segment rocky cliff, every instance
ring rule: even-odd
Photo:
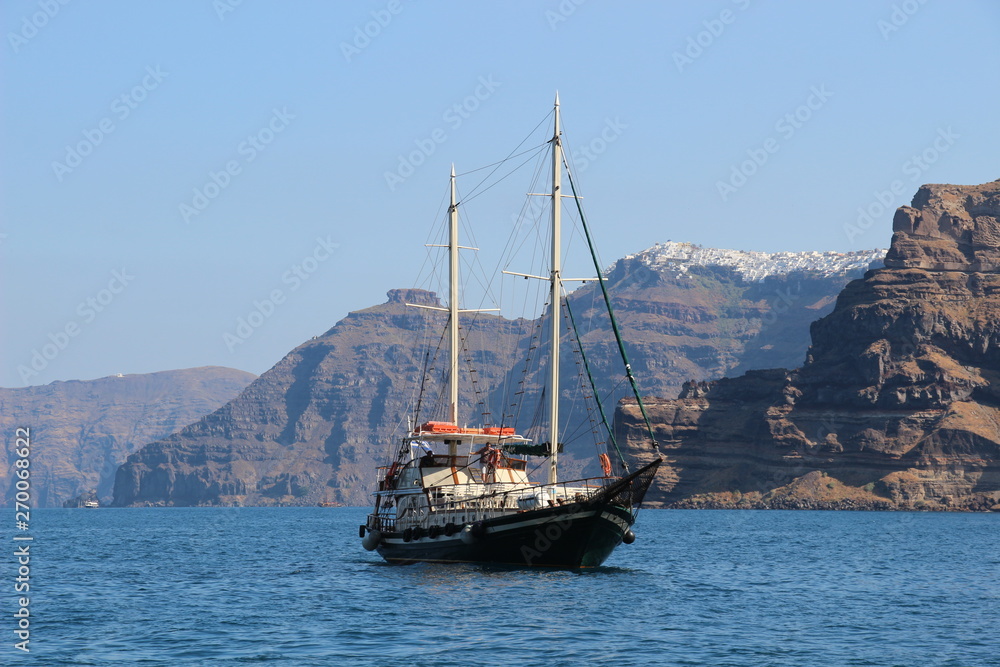
[[[851,278],[861,276],[870,265],[880,265],[884,250],[849,253],[754,253],[706,248],[669,242],[617,261],[606,274],[607,284],[632,367],[645,394],[674,395],[688,379],[716,378],[747,369],[802,363],[809,347],[809,323],[832,310],[836,295]],[[599,288],[595,282],[572,293],[568,300],[581,333],[582,346],[609,416],[619,399],[631,396]],[[589,432],[576,431],[579,442],[566,442],[567,454],[561,460],[561,469],[568,476],[588,476],[600,474]],[[524,403],[535,406],[540,400],[541,375],[547,374],[548,358],[543,349],[539,364],[525,373],[520,366],[513,368],[505,386],[522,388]],[[562,355],[563,414],[570,414],[574,396],[591,391],[580,376],[580,357],[574,353]],[[522,419],[510,422],[530,436],[541,436],[529,429],[535,410],[521,410]],[[572,344],[572,337],[567,326],[564,342]]]
[[[691,264],[655,262],[643,254],[617,261],[607,275],[607,284],[634,370],[642,382],[642,390],[652,395],[674,395],[687,380],[713,379],[750,369],[798,365],[804,360],[809,344],[809,324],[832,310],[837,293],[852,279],[862,276],[872,263],[881,264],[882,251],[856,253],[860,261],[830,270],[797,266],[786,272],[775,272],[757,277],[747,276],[744,268],[723,263]],[[591,284],[573,293],[569,299],[578,321],[600,323],[583,334],[584,347],[598,375],[607,385],[600,388],[610,393],[619,382],[621,373],[616,345],[606,320],[598,286]],[[624,396],[623,387],[615,397]]]
[[[438,348],[445,315],[432,310],[410,307],[406,303],[440,306],[434,294],[421,290],[391,290],[387,303],[350,314],[327,332],[299,346],[248,387],[239,397],[201,420],[129,457],[117,472],[114,495],[115,505],[276,505],[329,503],[367,505],[375,467],[384,464],[391,442],[405,433],[411,406],[422,401],[421,420],[443,418],[441,370],[447,365],[447,355]],[[470,397],[499,381],[507,371],[507,353],[521,337],[524,323],[483,314],[463,320],[463,368],[474,366],[476,379],[462,378],[473,388]],[[477,423],[486,408],[469,398],[459,407]],[[422,399],[415,389],[424,375],[428,378]]]
[[[1000,220],[1000,180],[977,186],[927,185],[920,188],[910,206],[898,209],[893,220],[894,235],[884,266],[847,285],[831,313],[811,325],[812,346],[804,364],[796,370],[757,371],[714,382],[688,382],[676,400],[652,400],[650,407],[667,462],[648,498],[654,505],[680,507],[775,507],[1000,509]],[[622,404],[617,415],[617,429],[638,461],[648,459],[634,405]]]
[[[105,503],[110,501],[115,472],[127,456],[144,445],[176,431],[231,400],[256,377],[252,374],[230,368],[205,367],[145,374],[115,376],[89,381],[54,382],[46,385],[21,388],[0,388],[0,431],[3,435],[6,455],[0,459],[0,493],[9,501],[13,494],[14,435],[16,427],[30,427],[33,447],[31,461],[33,502],[40,507],[57,507],[85,492],[94,491]]]
[[[438,304],[435,295],[421,290],[391,290],[386,304],[350,314],[325,334],[298,347],[255,382],[234,401],[177,434],[150,445],[128,459],[115,480],[116,505],[311,504],[322,502],[368,505],[375,466],[382,463],[394,438],[400,437],[418,397],[414,389],[423,375],[429,380],[421,405],[422,418],[443,418],[441,370],[445,364],[445,352],[434,355],[445,320],[441,314],[405,306],[406,302]],[[867,266],[870,256],[858,254],[836,271],[803,270],[802,263],[747,279],[736,265],[688,260],[680,271],[676,264],[660,266],[642,254],[617,262],[608,277],[635,366],[653,391],[676,391],[688,377],[716,377],[735,367],[775,359],[780,363],[799,363],[808,346],[808,323],[832,307],[833,299],[859,265]],[[538,331],[537,322],[480,315],[463,319],[463,386],[473,390],[461,409],[471,423],[479,423],[482,412],[488,421],[530,429],[540,397],[530,389],[548,361],[543,354],[527,367],[523,357]],[[615,401],[622,391],[620,364],[611,334],[596,329],[584,334],[584,347],[601,380],[600,392]],[[597,471],[591,442],[569,443],[562,464],[567,476]],[[604,316],[592,287],[578,290],[572,298],[577,319],[584,323]],[[569,394],[580,387],[578,360],[566,354],[563,367],[569,415]]]

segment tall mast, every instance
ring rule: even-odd
[[[550,485],[557,482],[558,437],[559,421],[559,377],[560,357],[559,352],[561,305],[561,169],[562,156],[559,99],[557,91],[554,106],[554,135],[552,141],[552,191],[551,195],[552,211],[551,268],[550,280],[551,286],[550,302],[551,306],[551,350],[549,388],[550,446],[550,464],[548,478]]]
[[[449,313],[450,359],[449,388],[450,392],[449,407],[449,422],[458,425],[459,326],[459,256],[458,233],[458,218],[456,196],[456,180],[454,164],[452,165],[450,181],[449,233]]]
[[[498,311],[500,309],[459,309],[459,249],[478,250],[478,248],[458,245],[458,205],[456,193],[456,178],[454,165],[452,165],[450,180],[449,237],[447,244],[426,244],[430,247],[449,248],[449,303],[444,307],[407,303],[410,306],[449,313],[448,330],[450,340],[449,391],[448,417],[451,423],[458,425],[459,363],[460,342],[459,329],[459,313]],[[449,445],[449,454],[455,457],[458,439],[453,439]]]

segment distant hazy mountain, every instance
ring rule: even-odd
[[[168,435],[218,408],[240,393],[256,376],[239,370],[216,366],[144,374],[115,376],[88,381],[53,382],[47,385],[22,388],[0,388],[0,427],[7,455],[0,460],[0,494],[9,502],[14,494],[12,470],[15,430],[19,427],[30,427],[31,439],[30,476],[32,503],[37,507],[53,507],[94,489],[103,501],[110,502],[115,471],[128,455],[143,445]]]
[[[427,359],[423,331],[429,316],[445,321],[432,311],[408,308],[405,302],[438,303],[435,295],[418,290],[391,290],[387,303],[350,314],[325,334],[298,347],[223,408],[187,428],[130,456],[118,473],[114,491],[116,505],[166,505],[368,503],[375,466],[382,462],[394,437],[401,437],[416,397],[415,386],[428,364],[440,371],[445,359]],[[712,251],[690,246],[688,259],[661,261],[663,245],[619,261],[608,271],[608,282],[633,362],[645,393],[674,396],[685,380],[716,378],[746,366],[798,365],[804,358],[809,339],[809,323],[829,312],[840,289],[883,254],[879,251],[836,256],[832,253],[747,253]],[[475,385],[465,376],[465,387],[484,404],[464,403],[462,411],[470,423],[479,423],[482,411],[524,429],[532,423],[539,394],[530,387],[547,362],[543,354],[528,368],[518,353],[533,346],[534,322],[483,315],[463,320],[463,335],[469,342],[461,364],[477,368]],[[613,404],[623,393],[621,365],[610,332],[593,330],[582,337],[588,359],[600,381],[599,391]],[[594,282],[571,295],[575,317],[581,322],[604,317]],[[563,462],[566,477],[594,466],[592,448],[578,450],[569,442]],[[566,395],[581,385],[574,355],[563,355]],[[522,410],[511,412],[511,392],[523,391]],[[425,397],[423,418],[434,417],[429,407],[440,392]]]

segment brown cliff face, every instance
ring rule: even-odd
[[[900,207],[894,219],[894,233],[885,268],[873,271],[844,288],[832,313],[812,324],[812,347],[803,368],[749,373],[741,377],[686,386],[677,400],[653,402],[651,406],[668,462],[649,500],[667,506],[816,507],[924,507],[946,509],[1000,509],[1000,216],[1000,181],[977,186],[929,185],[920,188],[910,207]],[[618,427],[638,459],[651,456],[641,450],[635,406],[621,405]]]
[[[368,505],[376,465],[382,464],[390,444],[403,433],[425,362],[425,350],[436,345],[445,319],[432,311],[405,307],[405,302],[439,306],[436,296],[422,290],[391,290],[388,303],[351,314],[325,334],[295,349],[229,405],[165,440],[154,442],[130,458],[115,478],[116,505],[311,504],[322,502]],[[727,267],[693,267],[683,276],[651,269],[638,260],[621,261],[608,278],[634,365],[653,392],[675,391],[687,377],[714,377],[742,364],[801,361],[808,346],[808,323],[831,308],[834,296],[848,280],[848,274],[822,275],[804,270],[749,283]],[[463,375],[463,399],[471,388],[490,408],[464,402],[461,411],[474,424],[482,411],[490,412],[494,424],[507,412],[506,423],[530,434],[540,394],[532,389],[548,364],[544,353],[526,371],[525,356],[538,322],[481,315],[462,320],[478,385]],[[624,390],[617,348],[608,331],[584,333],[583,342],[602,394],[618,398]],[[583,436],[578,443],[569,442],[560,463],[567,478],[599,471],[591,440]],[[590,286],[572,294],[575,317],[582,323],[606,317]],[[563,354],[566,415],[581,385],[575,355]],[[444,418],[444,413],[430,413],[437,389],[424,401],[422,418]],[[428,375],[439,374],[446,360],[443,355],[429,365]]]
[[[388,303],[352,313],[327,332],[296,348],[230,403],[171,437],[151,444],[129,458],[116,473],[114,505],[302,505],[323,502],[354,505],[368,505],[375,466],[383,464],[391,443],[404,434],[421,374],[435,375],[447,362],[447,357],[430,358],[440,337],[440,326],[427,327],[429,318],[443,327],[444,315],[433,311],[405,306],[406,302],[440,306],[434,294],[422,290],[391,290]],[[484,314],[462,321],[467,357],[473,361],[483,387],[492,384],[507,370],[501,351],[515,346],[523,324]],[[483,412],[482,408],[467,401],[460,406],[464,415]],[[421,419],[442,418],[427,407]],[[433,329],[437,332],[424,340],[422,332]]]
[[[809,323],[832,310],[836,295],[851,278],[863,275],[861,271],[842,271],[827,275],[815,270],[802,270],[746,281],[737,271],[725,266],[692,266],[683,272],[654,269],[636,257],[619,260],[607,277],[608,288],[633,370],[644,392],[653,395],[675,395],[686,380],[714,378],[749,369],[802,363],[809,347]],[[600,395],[606,396],[609,413],[617,400],[632,394],[623,380],[623,367],[599,288],[592,284],[573,292],[568,298],[581,334],[581,340]],[[540,364],[525,375],[517,367],[511,370],[508,386],[524,378],[528,406],[537,402],[548,359],[543,350]],[[580,388],[580,367],[576,355],[563,354],[561,373],[564,398],[568,403]],[[527,422],[514,424],[525,432]],[[568,332],[564,343],[572,342]]]
[[[126,457],[144,445],[174,432],[232,399],[256,377],[252,374],[230,368],[204,367],[84,381],[54,382],[46,385],[22,388],[0,388],[0,425],[8,454],[14,451],[14,436],[16,427],[30,427],[32,439],[31,474],[33,503],[40,507],[56,507],[91,490],[105,502],[110,501],[115,472]],[[8,467],[15,459],[5,457],[0,460],[0,493],[10,501],[14,492],[13,473]]]
[[[642,380],[642,390],[652,395],[674,395],[688,379],[704,380],[757,368],[800,365],[809,346],[808,324],[831,311],[836,295],[851,279],[862,276],[862,270],[825,275],[818,271],[800,270],[756,280],[745,280],[738,272],[727,266],[694,266],[682,273],[668,270],[654,270],[635,258],[618,261],[606,280],[635,374]],[[597,377],[607,380],[609,393],[620,380],[621,368],[616,345],[609,327],[604,325],[582,336]],[[597,285],[588,285],[570,296],[577,321],[606,320]],[[624,396],[624,387],[616,397]]]

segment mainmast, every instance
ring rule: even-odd
[[[459,256],[458,233],[458,216],[456,196],[456,178],[454,165],[452,165],[450,180],[449,237],[449,329],[450,338],[449,407],[449,421],[453,424],[459,425],[458,417],[459,339]]]
[[[554,133],[552,142],[552,190],[551,194],[552,212],[551,267],[550,279],[551,329],[551,349],[549,387],[550,447],[550,461],[548,481],[551,485],[557,482],[558,442],[559,417],[558,413],[560,392],[559,388],[561,295],[561,171],[562,155],[559,100],[557,91],[554,106]]]

